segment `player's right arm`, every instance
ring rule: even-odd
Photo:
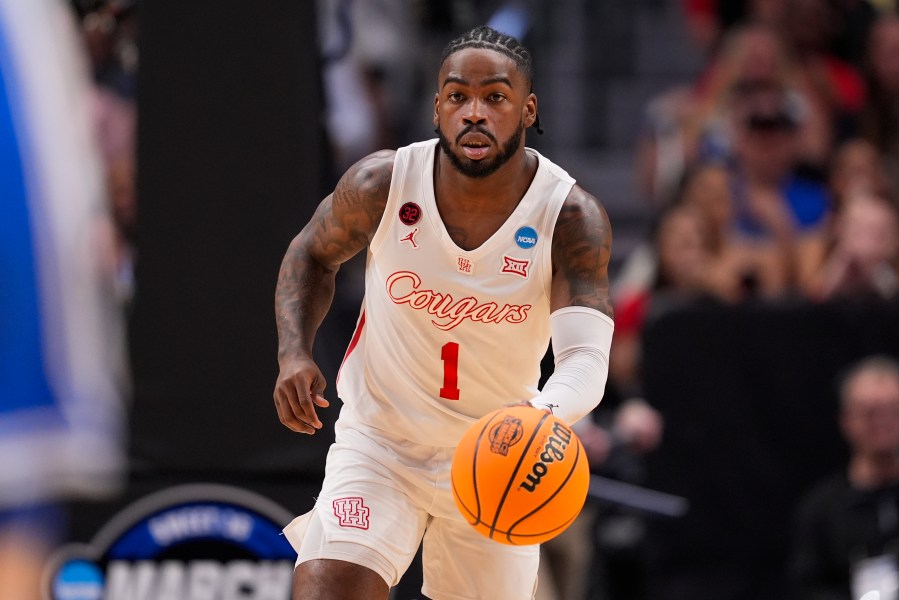
[[[388,198],[395,151],[379,151],[357,162],[340,179],[334,191],[321,202],[310,221],[291,242],[281,264],[275,295],[275,308],[278,336],[278,359],[280,370],[274,392],[274,400],[280,421],[293,431],[311,434],[322,426],[314,408],[329,406],[322,394],[327,383],[313,359],[312,350],[315,335],[329,309],[334,296],[336,274],[340,266],[369,244],[380,222]]]

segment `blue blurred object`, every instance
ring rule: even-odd
[[[124,416],[128,387],[122,308],[115,296],[114,271],[110,269],[109,218],[104,176],[91,119],[91,82],[82,46],[77,39],[73,13],[65,4],[46,0],[0,0],[0,466],[0,511],[71,498],[107,496],[120,488],[125,468]]]
[[[499,7],[490,18],[487,25],[496,30],[519,39],[523,39],[530,30],[532,23],[532,17],[527,3],[520,0],[512,0]]]

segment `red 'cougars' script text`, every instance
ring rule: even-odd
[[[475,297],[467,297],[456,300],[449,294],[445,294],[426,289],[420,289],[421,279],[416,273],[408,271],[399,271],[389,276],[386,281],[387,293],[395,304],[406,304],[417,310],[424,310],[435,317],[432,321],[433,325],[442,330],[447,331],[457,326],[466,319],[483,323],[500,323],[504,321],[511,323],[520,323],[526,320],[531,305],[505,305],[501,307],[495,302],[480,303]]]

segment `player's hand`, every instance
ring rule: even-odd
[[[316,406],[324,408],[329,406],[329,401],[322,396],[325,386],[325,380],[315,362],[310,359],[298,359],[282,364],[273,395],[279,418],[282,424],[294,431],[311,435],[321,428],[322,424],[316,413]]]
[[[553,414],[552,407],[537,404],[536,406],[532,401],[520,401],[518,402],[506,403],[502,405],[505,409],[507,407],[522,406],[526,406],[539,409],[549,414]]]

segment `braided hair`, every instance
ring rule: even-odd
[[[464,49],[473,48],[494,50],[512,59],[521,73],[525,76],[530,90],[533,86],[534,73],[532,59],[529,51],[519,40],[510,35],[504,34],[488,26],[478,26],[448,43],[443,50],[440,64],[441,68],[447,59],[453,54]],[[534,125],[538,134],[543,134],[543,130],[540,124],[539,115],[536,116]]]

